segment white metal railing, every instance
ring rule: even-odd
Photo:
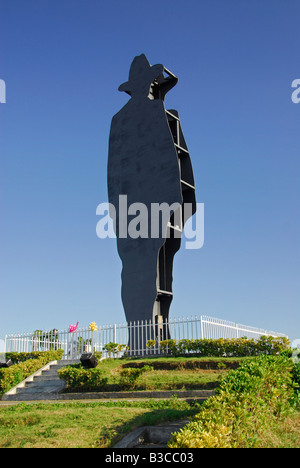
[[[248,338],[258,338],[263,335],[278,337],[286,337],[286,335],[266,330],[238,324],[224,320],[205,316],[191,316],[193,317],[174,318],[166,322],[159,321],[155,323],[148,321],[139,321],[119,324],[99,326],[96,331],[92,331],[88,328],[79,328],[71,333],[67,330],[36,331],[32,333],[15,334],[5,335],[5,352],[21,352],[44,351],[59,349],[64,349],[63,359],[79,359],[83,352],[102,352],[104,357],[108,357],[108,352],[103,349],[110,342],[129,346],[128,355],[147,355],[159,352],[159,346],[150,349],[146,346],[147,340],[154,339],[158,342],[171,337],[176,340],[187,339],[199,339],[238,338],[246,336]]]

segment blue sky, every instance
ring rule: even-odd
[[[128,95],[118,92],[118,86],[128,79],[129,67],[134,56],[145,52],[151,64],[162,63],[179,77],[178,85],[166,96],[166,107],[178,109],[193,164],[198,202],[205,203],[205,244],[201,250],[182,250],[176,255],[174,267],[174,299],[171,309],[171,317],[202,314],[285,333],[292,339],[300,338],[299,236],[300,128],[300,106],[291,102],[292,81],[300,77],[299,48],[300,5],[298,0],[168,0],[147,2],[143,0],[0,0],[0,79],[6,80],[7,104],[0,104],[0,261],[0,335],[43,329],[64,328],[78,320],[83,327],[94,320],[98,325],[125,321],[120,297],[121,267],[114,239],[101,240],[96,237],[96,206],[107,200],[106,175],[108,140],[111,117],[128,101]]]

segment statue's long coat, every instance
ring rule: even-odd
[[[157,239],[144,239],[119,238],[118,229],[120,220],[119,205],[119,195],[127,195],[128,208],[131,204],[138,202],[143,203],[148,209],[149,216],[151,212],[151,203],[182,204],[182,198],[179,167],[177,154],[171,132],[168,124],[163,101],[159,99],[153,100],[143,97],[136,99],[131,99],[112,119],[109,143],[108,174],[108,186],[109,202],[115,206],[117,217],[116,233],[118,240],[118,251],[123,263],[122,282],[122,297],[127,321],[147,319],[151,320],[157,292],[156,283],[158,253],[165,240],[162,235]],[[150,235],[150,216],[148,218]]]

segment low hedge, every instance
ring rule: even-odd
[[[79,364],[73,364],[60,369],[58,372],[59,377],[66,382],[66,392],[100,392],[105,390],[108,380],[108,378],[103,375],[103,371],[101,368],[85,369]],[[118,387],[123,390],[132,390],[135,388],[140,377],[146,372],[153,371],[153,366],[145,365],[141,368],[121,368],[119,371],[119,376]]]
[[[21,359],[19,363],[7,368],[0,368],[0,395],[5,393],[13,387],[48,363],[54,360],[60,360],[63,355],[63,350],[57,350],[55,351],[39,352],[34,357],[28,358],[28,355],[33,353],[8,353],[6,356],[14,354],[14,360],[12,359],[13,363]],[[27,359],[25,361],[25,354],[27,355]],[[22,360],[24,357],[24,361]]]
[[[170,357],[166,359],[164,358],[152,358],[150,362],[152,367],[156,370],[205,370],[236,369],[240,364],[242,358],[231,360],[224,358],[207,359],[201,358],[189,358],[184,360],[183,361],[184,357],[178,358],[172,358]],[[142,368],[147,365],[149,365],[149,361],[131,361],[121,365],[123,369],[130,368]]]
[[[72,365],[61,368],[58,372],[59,377],[66,382],[66,391],[79,392],[83,392],[100,391],[104,389],[107,383],[108,379],[103,376],[103,371],[98,368],[86,369],[82,368],[80,364],[76,365]]]
[[[232,357],[257,356],[262,354],[271,355],[279,354],[289,349],[290,342],[287,338],[283,337],[262,336],[258,339],[239,338],[235,339],[226,339],[222,338],[218,339],[187,339],[177,340],[171,339],[162,341],[158,344],[161,350],[165,355],[169,354],[176,356],[192,353],[205,357]],[[156,340],[149,340],[146,347],[151,348],[156,346]]]
[[[139,379],[144,373],[153,371],[155,367],[147,365],[142,366],[144,367],[138,368],[122,368],[120,371],[120,377],[119,384],[122,389],[127,390],[133,390],[136,386]]]
[[[53,360],[61,359],[63,355],[63,350],[52,350],[48,351],[43,351],[21,352],[9,352],[5,354],[5,356],[7,360],[11,360],[14,364],[16,364],[27,361],[31,359],[37,359],[43,357],[47,357],[48,360],[49,358],[49,362]]]
[[[294,381],[296,389],[300,392],[300,362],[296,362],[294,366],[292,372],[293,381]]]
[[[222,379],[214,397],[209,398],[202,406],[200,411],[187,426],[173,436],[169,444],[169,448],[253,448],[259,446],[259,442],[264,433],[274,426],[283,415],[291,410],[291,401],[294,401],[293,364],[292,360],[285,356],[260,356],[244,362],[237,370],[229,371],[226,376]]]

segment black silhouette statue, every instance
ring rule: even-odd
[[[132,353],[140,354],[149,339],[161,340],[170,338],[168,323],[169,310],[172,299],[172,275],[174,254],[180,249],[182,231],[184,223],[196,210],[194,179],[190,157],[183,135],[177,111],[165,109],[164,100],[166,94],[178,81],[177,77],[160,64],[151,67],[144,53],[134,58],[130,68],[129,80],[118,88],[132,96],[127,103],[112,119],[109,141],[108,174],[108,185],[109,203],[115,207],[114,229],[116,233],[118,252],[122,261],[122,300],[129,329],[129,348]],[[153,218],[153,208],[168,206],[172,208],[167,218],[161,215],[158,233]],[[143,204],[147,209],[142,211],[139,204]],[[145,324],[144,329],[137,325]],[[136,228],[133,234],[131,226]],[[142,230],[142,225],[148,228]]]

